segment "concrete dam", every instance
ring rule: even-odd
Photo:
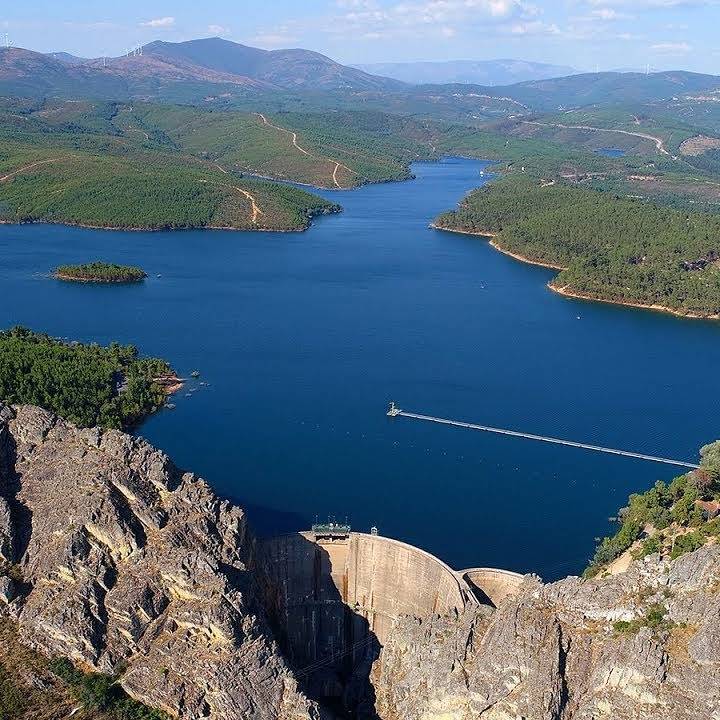
[[[273,538],[259,543],[258,562],[263,580],[267,608],[282,648],[310,695],[319,699],[342,698],[345,708],[358,704],[369,683],[372,670],[382,663],[382,648],[400,617],[409,615],[421,619],[463,611],[469,603],[497,606],[516,593],[523,579],[521,574],[489,568],[455,571],[435,556],[411,545],[378,535],[353,532],[339,526],[327,525],[320,529]]]

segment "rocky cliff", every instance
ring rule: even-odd
[[[47,654],[68,657],[80,665],[108,673],[126,665],[121,682],[129,694],[147,704],[186,718],[316,718],[316,708],[299,693],[295,682],[279,654],[257,606],[254,579],[249,569],[254,549],[243,511],[217,498],[199,477],[179,472],[165,455],[142,440],[116,431],[81,430],[36,407],[0,407],[0,563],[0,610],[17,620],[22,640]]]
[[[36,407],[0,407],[0,615],[11,617],[24,643],[47,655],[70,657],[79,667],[113,673],[122,668],[121,683],[133,697],[180,718],[296,720],[321,717],[320,708],[302,694],[273,639],[256,591],[254,544],[242,510],[217,498],[200,478],[177,470],[165,455],[139,439],[115,431],[81,430]],[[713,544],[670,563],[654,555],[634,563],[621,575],[588,581],[573,577],[545,586],[535,578],[527,577],[517,595],[497,607],[468,604],[465,612],[448,616],[403,617],[390,631],[371,675],[376,717],[393,720],[720,720],[720,549]]]
[[[711,545],[668,564],[655,555],[632,564],[625,574],[587,582],[575,577],[544,586],[528,578],[519,595],[492,612],[472,610],[459,617],[420,621],[407,618],[383,650],[383,662],[374,679],[379,715],[386,720],[596,720],[717,720],[720,716],[720,548]]]

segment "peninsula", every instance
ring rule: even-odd
[[[0,333],[0,400],[19,404],[38,404],[62,415],[81,427],[131,428],[165,405],[167,395],[178,390],[183,384],[168,363],[158,358],[141,357],[137,348],[113,343],[106,347],[61,340],[20,326]]]
[[[714,319],[720,317],[720,248],[717,239],[720,235],[720,217],[709,213],[680,210],[561,182],[550,184],[528,177],[506,177],[469,195],[456,210],[440,215],[433,224],[438,229],[492,237],[492,246],[518,260],[558,270],[559,274],[549,282],[550,289],[566,296],[663,311],[686,317]]]

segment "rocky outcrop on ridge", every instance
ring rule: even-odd
[[[177,470],[165,455],[142,440],[116,431],[80,430],[39,408],[0,406],[0,611],[17,621],[22,641],[48,655],[68,657],[81,667],[109,673],[123,667],[121,684],[132,697],[177,717],[230,720],[234,718],[295,719],[318,717],[317,709],[301,693],[276,648],[258,606],[252,571],[253,544],[243,510],[217,498],[201,478]]]

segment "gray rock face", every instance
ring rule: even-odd
[[[277,651],[257,603],[254,579],[248,568],[254,548],[243,511],[216,497],[199,477],[180,473],[164,454],[143,441],[116,431],[79,430],[45,411],[32,407],[0,408],[0,548],[7,562],[15,562],[28,589],[5,609],[17,619],[23,641],[49,655],[63,656],[100,671],[111,672],[121,663],[128,666],[121,683],[130,694],[145,703],[184,718],[256,718],[261,719],[318,717],[317,709],[301,693]]]
[[[657,555],[634,563],[625,574],[592,582],[574,578],[527,590],[492,613],[472,611],[457,619],[438,619],[422,622],[410,618],[403,622],[383,651],[382,665],[374,670],[378,712],[386,720],[519,720],[683,720],[717,720],[720,716],[720,548],[711,545],[671,563],[661,562]],[[666,617],[654,627],[646,618],[648,610],[661,608]],[[641,620],[625,631],[613,629],[616,620]]]
[[[9,605],[15,598],[16,594],[14,581],[10,577],[4,576],[0,576],[0,602]]]

